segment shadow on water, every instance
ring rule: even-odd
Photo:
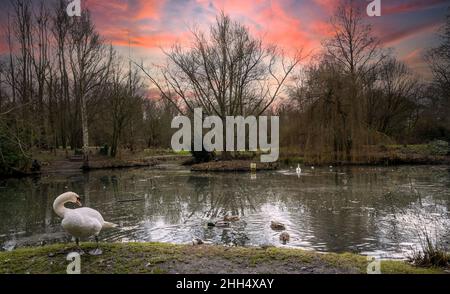
[[[285,223],[291,239],[287,246],[324,251],[340,252],[349,251],[386,257],[403,257],[418,241],[412,223],[419,221],[422,216],[420,210],[412,210],[415,206],[436,208],[443,223],[449,221],[450,195],[449,189],[450,177],[447,167],[402,167],[398,168],[384,167],[352,167],[337,169],[306,169],[300,177],[292,170],[258,173],[255,180],[250,174],[236,173],[192,173],[184,169],[167,170],[141,169],[100,171],[71,175],[55,175],[39,178],[11,179],[0,182],[0,241],[6,248],[34,244],[68,241],[68,237],[62,232],[59,218],[52,212],[52,202],[57,195],[70,190],[78,193],[82,198],[84,205],[98,209],[106,220],[119,224],[120,228],[102,232],[102,240],[123,242],[134,241],[154,241],[180,243],[189,243],[195,236],[217,244],[244,245],[256,245],[271,244],[280,247],[279,234],[270,228],[271,219]],[[237,215],[241,218],[226,228],[215,227],[209,228],[206,223],[222,219],[225,214]],[[430,214],[429,210],[423,210],[423,215]],[[444,238],[449,238],[447,232],[443,232]],[[444,230],[450,226],[444,225]]]

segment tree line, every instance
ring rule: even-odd
[[[170,147],[170,121],[176,114],[191,115],[194,108],[201,106],[206,115],[216,115],[223,119],[227,116],[247,115],[278,114],[281,120],[281,146],[295,146],[314,162],[367,160],[366,146],[391,143],[420,143],[435,139],[450,140],[449,103],[450,23],[449,16],[440,32],[441,46],[429,49],[425,57],[433,74],[432,82],[423,82],[388,49],[382,47],[354,1],[347,1],[338,8],[330,21],[333,35],[324,40],[319,54],[312,55],[300,48],[293,54],[252,35],[247,27],[221,12],[208,30],[192,29],[191,47],[187,48],[177,44],[164,51],[166,58],[164,65],[147,67],[142,63],[120,55],[96,29],[88,10],[83,11],[81,17],[70,17],[66,14],[67,0],[41,1],[38,5],[28,0],[11,0],[5,32],[8,51],[0,57],[0,159],[2,172],[29,168],[35,151],[63,149],[81,150],[85,160],[89,160],[89,146],[109,145],[107,155],[115,157],[122,147],[134,150],[152,147]],[[149,99],[149,89],[157,93],[158,99]]]
[[[120,55],[97,31],[88,10],[84,11],[80,17],[69,17],[66,12],[68,1],[60,0],[49,3],[48,1],[13,0],[10,4],[5,32],[8,51],[0,60],[0,155],[2,170],[6,171],[11,168],[25,169],[29,166],[35,150],[54,150],[58,148],[77,150],[80,148],[88,161],[89,146],[109,145],[109,155],[116,156],[121,143],[133,148],[142,145],[164,144],[168,139],[164,138],[163,131],[154,125],[166,114],[173,112],[167,104],[147,99],[147,89],[138,68],[132,66],[129,59]]]
[[[281,145],[287,146],[294,145],[300,146],[309,162],[371,162],[369,146],[399,143],[404,144],[426,143],[435,139],[450,141],[449,101],[450,89],[450,13],[447,17],[446,22],[439,32],[441,45],[435,48],[429,48],[423,57],[428,63],[433,75],[432,82],[420,80],[414,72],[403,62],[397,59],[392,51],[381,46],[371,27],[365,20],[362,10],[352,1],[348,1],[338,7],[330,22],[333,35],[322,43],[322,51],[302,73],[295,78],[295,85],[289,88],[289,99],[278,109],[284,126]]]

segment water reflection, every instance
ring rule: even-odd
[[[388,168],[363,167],[304,170],[299,178],[295,170],[286,169],[276,172],[258,173],[256,179],[249,174],[220,173],[216,174],[192,173],[185,169],[165,170],[145,170],[97,171],[83,174],[51,176],[37,179],[13,179],[0,182],[0,243],[10,245],[12,241],[19,246],[44,242],[68,241],[67,236],[61,231],[59,218],[52,211],[53,198],[65,191],[71,190],[80,194],[85,205],[98,209],[106,219],[119,224],[121,228],[102,233],[102,239],[109,241],[152,241],[189,243],[195,236],[218,244],[243,245],[258,245],[269,244],[281,246],[278,233],[270,229],[270,220],[278,220],[286,224],[291,240],[287,246],[334,252],[350,251],[387,257],[402,257],[411,246],[418,243],[417,224],[423,224],[434,233],[439,233],[446,241],[450,240],[447,232],[449,216],[450,194],[449,189],[450,175],[446,167],[427,167]],[[240,220],[232,224],[230,228],[207,228],[208,221],[222,218],[225,214],[240,215]],[[432,213],[442,222],[438,225],[423,220]]]

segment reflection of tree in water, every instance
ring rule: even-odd
[[[4,235],[0,239],[0,243],[9,240],[17,240],[21,246],[27,244],[32,245],[39,244],[40,241],[51,239],[55,232],[60,231],[60,220],[53,212],[52,205],[55,198],[62,193],[68,190],[67,188],[73,186],[69,178],[65,177],[55,177],[51,179],[35,177],[37,178],[9,179],[6,187],[0,191],[2,203],[0,210],[1,219],[0,224],[0,235]]]
[[[255,194],[251,189],[250,183],[245,180],[244,176],[240,177],[233,176],[231,177],[224,176],[222,177],[211,177],[208,184],[208,189],[209,193],[206,195],[210,196],[206,200],[207,206],[205,211],[204,209],[204,216],[208,218],[213,218],[222,217],[227,214],[242,216],[245,216],[246,212],[256,210],[255,205]]]
[[[255,198],[245,183],[233,177],[200,176],[192,175],[180,181],[180,176],[168,176],[164,177],[164,183],[157,183],[153,189],[149,191],[147,198],[149,210],[146,213],[150,215],[154,213],[159,216],[167,216],[166,220],[172,223],[179,222],[185,222],[193,218],[202,218],[212,219],[222,217],[227,213],[235,215],[245,215],[246,211],[255,210],[254,202]],[[262,203],[264,197],[260,197]],[[167,187],[163,189],[162,185]]]
[[[307,172],[299,178],[275,173],[258,173],[256,180],[251,180],[248,174],[219,174],[159,172],[142,170],[123,170],[93,172],[88,175],[53,175],[47,178],[10,180],[3,182],[0,190],[2,202],[0,209],[0,234],[6,234],[0,239],[3,243],[13,231],[28,234],[50,234],[60,230],[60,220],[52,211],[52,202],[56,196],[66,191],[71,190],[83,195],[92,207],[99,209],[106,219],[131,226],[140,225],[144,220],[168,226],[173,225],[183,229],[192,229],[201,236],[215,238],[216,242],[243,244],[247,242],[245,232],[252,234],[259,226],[258,221],[270,222],[272,208],[283,219],[287,220],[290,228],[296,230],[300,239],[308,234],[308,242],[326,244],[326,249],[335,251],[353,248],[357,251],[360,244],[368,244],[374,248],[381,249],[395,240],[405,238],[398,220],[386,217],[400,209],[409,207],[414,202],[420,203],[420,198],[409,191],[409,179],[415,179],[417,188],[428,201],[440,202],[449,211],[448,173],[445,168],[366,168],[357,167],[340,170],[335,168],[333,172],[323,171]],[[205,227],[207,222],[221,219],[227,213],[241,216],[242,221],[232,225],[232,229],[215,228],[211,230]],[[382,196],[391,191],[397,191],[397,198],[391,204]],[[127,199],[139,201],[120,202]]]
[[[138,191],[134,193],[144,197],[144,202],[137,202],[132,206],[140,206],[145,220],[154,220],[163,219],[166,224],[177,224],[183,221],[183,214],[184,206],[186,206],[186,197],[185,195],[189,189],[184,180],[176,175],[167,175],[156,179],[148,178],[140,184]]]
[[[352,170],[348,170],[344,172],[338,170],[322,177],[312,177],[308,179],[308,186],[318,187],[317,191],[312,191],[308,193],[302,193],[303,197],[302,201],[310,215],[311,226],[314,233],[313,243],[319,243],[326,244],[327,250],[338,251],[351,248],[356,251],[358,250],[358,245],[367,243],[367,238],[370,238],[376,234],[376,216],[373,212],[377,202],[380,181],[376,174],[352,172]]]
[[[195,230],[200,230],[205,238],[211,237],[220,236],[222,243],[226,243],[243,245],[249,240],[244,232],[246,224],[245,222],[234,223],[232,228],[226,229],[218,228],[210,229],[206,228],[206,223],[210,220],[214,220],[219,219],[227,213],[244,216],[248,210],[254,210],[254,193],[250,192],[245,183],[243,183],[235,177],[220,177],[204,175],[190,175],[189,177],[177,175],[166,175],[151,185],[148,180],[145,191],[146,196],[145,201],[146,210],[144,211],[145,219],[155,222],[163,220],[166,225],[175,224],[185,224],[194,225]],[[260,197],[262,202],[264,197]]]
[[[393,210],[407,207],[416,201],[420,201],[419,196],[411,194],[407,187],[411,174],[399,172],[392,173],[389,169],[378,170],[378,168],[351,168],[342,173],[338,172],[321,177],[307,177],[306,187],[317,187],[309,191],[301,191],[300,198],[310,216],[311,226],[314,232],[314,243],[325,243],[328,250],[337,251],[350,248],[360,252],[359,245],[368,246],[368,241],[373,248],[382,249],[386,246],[392,246],[392,242],[398,242],[402,228],[398,226],[398,221],[394,219],[385,219],[386,215],[393,214]],[[396,189],[399,197],[389,205],[384,196],[385,194]],[[419,176],[413,172],[413,176]]]

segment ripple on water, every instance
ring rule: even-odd
[[[255,246],[266,245],[283,246],[279,239],[280,232],[272,231],[269,223],[274,220],[284,223],[291,238],[286,246],[326,252],[339,252],[352,251],[379,257],[403,258],[420,242],[414,230],[425,216],[442,220],[444,231],[448,230],[450,199],[449,185],[450,176],[445,167],[430,167],[366,168],[335,168],[330,172],[328,167],[324,168],[316,167],[314,171],[307,169],[299,178],[293,169],[285,169],[275,172],[258,172],[255,180],[246,174],[192,173],[183,168],[173,171],[168,167],[157,170],[145,169],[90,172],[84,176],[67,176],[55,175],[34,182],[28,179],[5,180],[0,191],[0,241],[2,245],[9,241],[17,242],[18,246],[30,243],[69,241],[60,226],[60,220],[52,211],[52,201],[55,196],[69,189],[77,192],[84,197],[83,202],[100,211],[106,220],[119,224],[119,228],[102,232],[101,237],[105,241],[134,242],[155,241],[177,243],[190,243],[193,238],[199,238],[217,244]],[[207,223],[222,219],[225,214],[239,215],[240,221],[231,223],[229,228],[207,227]],[[428,222],[430,231],[442,231],[432,222]],[[411,181],[417,184],[415,189],[421,194],[411,193]],[[412,209],[420,203],[422,208],[418,210]],[[391,193],[391,200],[385,197],[387,192]]]

